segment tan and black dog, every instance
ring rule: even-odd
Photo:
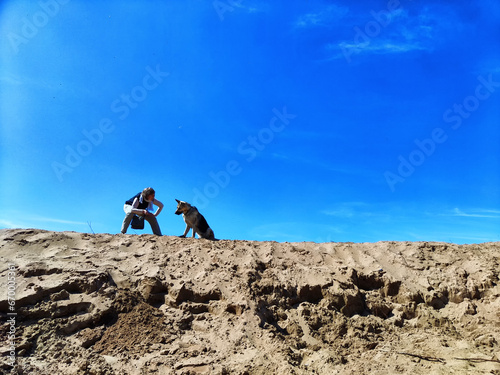
[[[209,226],[205,218],[199,213],[198,209],[187,202],[176,200],[178,204],[175,213],[178,215],[183,214],[183,218],[186,224],[186,228],[184,234],[178,237],[185,238],[191,228],[193,230],[192,237],[195,238],[195,234],[202,238],[211,240],[215,240],[214,233],[212,229]]]

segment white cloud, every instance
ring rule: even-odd
[[[55,218],[39,217],[35,217],[37,218],[32,218],[32,220],[43,222],[56,223],[61,224],[80,225],[87,225],[87,223],[83,222],[67,220]]]
[[[3,219],[0,219],[0,228],[9,228],[9,229],[25,227],[24,225],[21,225],[12,221]]]
[[[321,213],[325,215],[330,216],[344,218],[365,218],[380,215],[369,210],[373,208],[369,204],[362,202],[343,202],[332,208],[322,210]]]
[[[450,216],[466,217],[487,218],[500,218],[500,211],[496,210],[487,209],[483,209],[473,210],[469,213],[464,212],[458,208],[454,208],[453,212]]]
[[[407,9],[398,9],[387,13],[383,18],[375,12],[365,15],[364,22],[353,27],[352,36],[347,39],[328,43],[325,47],[330,54],[329,60],[346,58],[349,62],[353,55],[366,54],[399,54],[414,51],[432,51],[444,41],[462,28],[461,24],[451,9],[432,9],[428,7],[418,10],[418,14],[410,15]]]
[[[87,226],[88,224],[84,222],[75,221],[62,219],[58,218],[52,218],[35,215],[24,215],[23,220],[21,221],[14,221],[6,219],[0,219],[0,227],[9,228],[39,228],[43,227],[43,224],[53,224],[76,225],[78,226],[83,225]]]
[[[343,18],[348,12],[348,8],[335,5],[330,5],[325,8],[321,10],[316,11],[307,13],[300,16],[295,23],[295,27],[299,28],[322,27],[326,27],[331,26],[334,22],[339,20]]]
[[[404,53],[419,50],[427,50],[427,47],[418,42],[382,40],[378,40],[369,43],[359,44],[344,42],[334,45],[330,44],[326,46],[328,50],[338,50],[339,47],[341,52],[331,57],[333,58],[340,58],[345,57],[347,53],[349,56],[363,53],[368,54],[370,53],[375,54],[389,54]]]

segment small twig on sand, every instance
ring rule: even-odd
[[[436,357],[426,356],[409,353],[403,352],[397,352],[397,354],[405,355],[415,357],[420,359],[429,361],[434,362],[446,363],[445,359]]]
[[[406,261],[406,260],[401,251],[399,251],[399,254],[403,260],[403,262],[404,262],[406,266],[410,268],[410,267]]]
[[[92,228],[91,223],[89,220],[87,223],[89,226],[92,233],[93,234],[95,234]]]
[[[396,352],[397,354],[410,356],[424,360],[433,362],[446,363],[446,360],[443,358],[428,356],[420,355],[411,353],[403,352]],[[493,359],[481,358],[466,358],[454,357],[453,360],[457,360],[468,361],[477,363],[486,362],[500,363],[500,360],[492,358]],[[381,351],[389,353],[391,351],[389,350],[379,350]]]
[[[483,362],[489,362],[500,363],[500,360],[495,359],[477,358],[460,358],[456,357],[452,359],[459,360],[461,360],[474,362],[478,363]]]

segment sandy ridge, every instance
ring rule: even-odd
[[[465,245],[427,242],[329,243],[288,243],[223,240],[216,242],[168,237],[76,233],[20,230],[0,230],[1,288],[6,291],[8,264],[16,264],[16,328],[17,366],[13,369],[4,363],[3,372],[16,374],[394,374],[500,374],[500,243]],[[9,326],[7,320],[8,302],[5,293],[0,299],[2,343],[6,343]],[[9,349],[3,346],[4,357]]]

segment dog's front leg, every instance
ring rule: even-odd
[[[186,225],[186,227],[185,231],[183,235],[179,236],[181,238],[185,238],[188,233],[190,229],[190,226],[188,225]]]
[[[193,227],[192,230],[192,238],[195,238],[196,232],[195,227]]]

